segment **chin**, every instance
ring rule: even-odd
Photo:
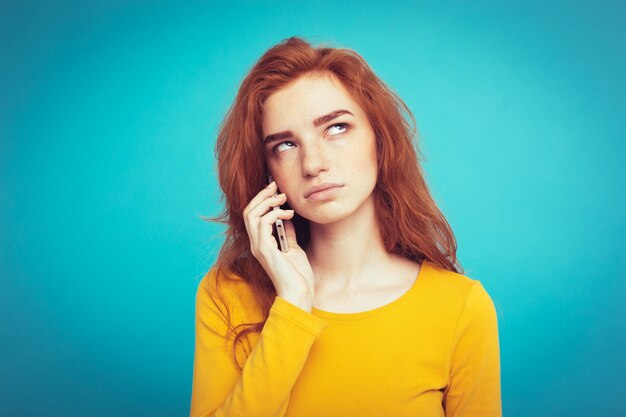
[[[298,212],[299,215],[311,222],[318,224],[328,224],[340,221],[350,216],[355,212],[357,208],[340,207],[336,204],[327,204],[323,207],[315,208],[310,208]]]
[[[310,221],[309,222],[317,224],[331,224],[340,221],[348,216],[313,216],[313,217],[306,219]]]

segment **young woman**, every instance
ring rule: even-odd
[[[377,77],[354,50],[313,46],[294,36],[267,50],[245,79],[221,127],[216,147],[220,184],[225,194],[225,212],[216,219],[228,224],[226,239],[217,261],[199,284],[196,299],[196,333],[191,416],[464,416],[501,416],[499,347],[496,311],[492,300],[479,281],[464,276],[456,257],[456,241],[448,224],[428,191],[414,144],[415,131],[403,116],[403,110],[416,123],[406,104]],[[286,228],[287,252],[280,249],[273,226],[280,219]],[[267,186],[268,173],[276,180]]]

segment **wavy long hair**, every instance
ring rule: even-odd
[[[376,217],[386,250],[418,262],[426,260],[453,272],[464,273],[456,256],[457,244],[450,226],[437,206],[426,184],[420,162],[423,158],[418,146],[415,118],[401,98],[378,78],[360,55],[351,49],[335,48],[325,45],[314,47],[300,37],[290,37],[267,50],[254,65],[241,84],[235,99],[220,125],[215,150],[220,185],[223,192],[224,209],[221,215],[204,220],[226,224],[225,240],[214,266],[217,270],[216,300],[229,324],[229,335],[234,335],[232,350],[233,360],[241,372],[242,368],[237,361],[236,346],[241,340],[248,333],[261,332],[277,293],[272,281],[250,250],[250,245],[243,218],[243,211],[250,201],[266,184],[266,169],[262,141],[262,105],[267,97],[292,81],[306,74],[316,73],[329,74],[339,80],[365,112],[375,133],[377,150],[378,174],[374,195]],[[220,279],[247,281],[264,313],[264,320],[257,323],[243,323],[233,328],[227,305],[219,294]],[[296,213],[292,219],[300,247],[306,248],[310,238],[307,220]]]

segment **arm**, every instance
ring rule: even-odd
[[[262,331],[243,368],[243,373],[239,372],[233,361],[231,351],[232,342],[226,344],[227,322],[208,292],[204,278],[198,288],[196,299],[196,333],[190,417],[212,416],[283,416],[287,408],[290,392],[300,374],[309,353],[311,346],[327,325],[327,323],[280,297],[276,297]]]
[[[475,281],[467,297],[466,303],[458,321],[451,352],[450,377],[450,382],[444,392],[444,408],[446,417],[502,417],[500,377],[500,366],[498,328],[496,312],[493,302],[479,281]]]

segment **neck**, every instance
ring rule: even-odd
[[[310,235],[310,241],[306,252],[314,274],[317,287],[331,288],[341,290],[349,290],[367,285],[366,278],[372,270],[389,260],[391,256],[385,249],[375,217],[373,199],[368,199],[355,213],[339,221],[327,224],[317,224],[309,221]]]

